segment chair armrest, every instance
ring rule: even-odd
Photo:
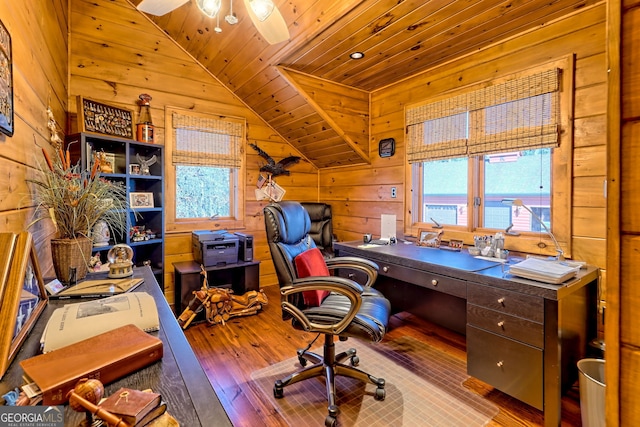
[[[365,258],[353,257],[336,257],[329,259],[325,259],[329,272],[338,269],[354,270],[362,272],[366,275],[366,279],[365,283],[361,283],[362,286],[369,287],[373,285],[377,279],[379,266],[376,263]]]
[[[355,317],[361,307],[363,288],[358,283],[346,278],[331,276],[313,276],[294,280],[292,285],[281,287],[281,294],[284,298],[281,304],[282,310],[290,314],[303,325],[304,330],[308,332],[314,332],[338,334],[345,330]],[[308,318],[304,312],[294,305],[288,302],[287,297],[293,294],[316,290],[324,290],[344,295],[350,302],[350,309],[340,321],[329,324],[321,324],[313,322]]]

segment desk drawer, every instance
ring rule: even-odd
[[[417,285],[426,288],[463,298],[466,298],[467,292],[467,285],[465,281],[428,272],[397,265],[385,263],[379,263],[379,274],[392,278]]]
[[[467,323],[471,325],[505,337],[512,338],[539,348],[544,348],[544,329],[542,324],[518,317],[492,310],[479,306],[471,304],[467,304]]]
[[[520,400],[541,410],[543,409],[543,354],[542,350],[482,330],[468,325],[466,338],[467,344],[467,373]]]
[[[544,319],[544,301],[542,297],[538,297],[487,286],[470,283],[467,292],[467,299],[468,303],[488,308],[500,312],[516,316],[536,322],[543,323]]]

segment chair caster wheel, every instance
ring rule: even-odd
[[[336,425],[336,418],[329,415],[325,419],[325,424],[324,422],[325,427],[335,427]]]
[[[299,355],[298,360],[299,362],[302,367],[306,367],[306,366],[308,362],[304,357],[300,356]]]
[[[359,357],[354,355],[355,356],[352,356],[350,360],[351,364],[351,366],[355,367],[359,365]]]
[[[277,399],[282,398],[284,395],[282,382],[278,380],[275,384],[273,390],[274,397]]]
[[[375,392],[375,396],[374,397],[375,399],[380,401],[384,400],[386,396],[386,392],[384,388],[377,388]]]

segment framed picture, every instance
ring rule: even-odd
[[[78,96],[78,124],[80,132],[91,132],[132,139],[134,138],[134,134],[133,111],[112,106]]]
[[[0,339],[0,378],[2,377],[47,304],[47,295],[31,234],[26,231],[19,234],[11,233],[0,233],[0,299],[2,303],[0,307],[0,328],[3,332]]]
[[[132,175],[138,175],[141,173],[140,164],[135,163],[131,163],[129,166],[129,173]]]
[[[3,23],[0,20],[0,132],[12,137],[14,130],[14,115],[13,92],[12,58],[11,37]]]
[[[442,232],[441,230],[436,232],[429,230],[423,229],[419,229],[417,245],[420,246],[435,247],[439,247],[441,239]]]
[[[152,192],[131,192],[129,201],[131,208],[154,208],[154,198]]]

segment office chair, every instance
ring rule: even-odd
[[[305,349],[298,350],[298,359],[303,369],[275,382],[274,396],[281,399],[284,395],[284,387],[309,378],[325,375],[328,404],[328,415],[325,420],[325,426],[331,427],[335,425],[339,410],[336,404],[335,377],[340,374],[376,385],[375,400],[385,399],[384,379],[375,377],[356,368],[359,362],[354,348],[336,355],[334,340],[336,336],[343,341],[350,337],[377,342],[384,338],[390,313],[390,303],[381,293],[371,287],[377,277],[378,266],[369,260],[353,257],[338,257],[324,259],[309,234],[310,222],[308,213],[299,202],[286,201],[267,205],[264,210],[267,239],[280,286],[283,321],[291,319],[294,328],[324,335],[323,355],[308,352],[310,345]],[[329,274],[337,270],[342,276],[349,273],[349,277],[364,277],[362,285],[350,279]],[[349,359],[350,365],[341,363]],[[307,367],[308,361],[313,364]]]

